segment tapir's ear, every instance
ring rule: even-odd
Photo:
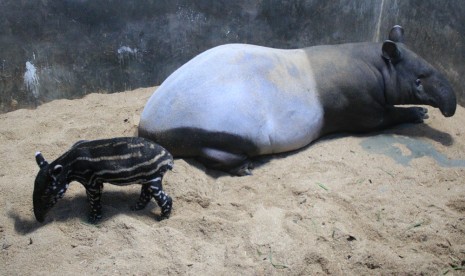
[[[57,176],[58,175],[62,172],[63,168],[63,166],[61,165],[56,165],[53,169],[51,173],[52,173],[53,176]]]
[[[41,153],[42,152],[36,152],[35,156],[36,160],[37,163],[40,168],[42,168],[49,164],[48,163],[44,158]]]
[[[397,25],[396,25],[392,27],[389,33],[389,40],[396,42],[400,42],[403,43],[404,41],[404,30],[401,26]]]
[[[401,54],[395,42],[388,40],[387,40],[383,43],[382,50],[383,55],[382,53],[383,58],[392,62],[395,63],[400,60],[401,56]]]

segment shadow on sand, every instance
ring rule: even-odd
[[[89,206],[85,194],[81,195],[77,195],[71,198],[65,197],[57,202],[57,203],[47,214],[44,223],[40,223],[36,221],[31,207],[30,217],[25,218],[13,211],[8,212],[8,216],[14,220],[14,228],[17,233],[24,235],[31,233],[49,223],[56,222],[65,222],[77,218],[84,224],[92,225],[96,227],[101,223],[114,217],[120,214],[129,214],[132,216],[151,216],[154,220],[159,221],[162,217],[152,211],[159,208],[153,199],[144,210],[136,211],[130,210],[130,206],[134,205],[137,201],[139,196],[139,192],[117,191],[104,191],[102,197],[103,217],[101,221],[95,225],[88,223],[88,218]],[[77,183],[72,183],[75,185],[80,185]]]
[[[425,140],[432,140],[445,146],[449,146],[453,145],[454,141],[453,137],[449,134],[433,128],[427,124],[403,124],[388,129],[361,134],[339,133],[325,136],[300,149],[293,151],[278,154],[268,155],[251,158],[254,168],[262,167],[273,159],[285,158],[311,147],[316,143],[337,139],[341,139],[348,136],[355,136],[365,138],[360,144],[367,152],[387,155],[404,165],[408,164],[413,158],[418,158],[424,156],[430,156],[436,160],[441,166],[461,167],[465,166],[465,160],[451,160],[446,156],[436,150],[433,145]],[[228,173],[207,168],[202,164],[194,159],[184,159],[187,163],[203,171],[209,176],[216,179],[225,176],[229,176]],[[395,144],[403,144],[412,152],[412,156],[403,156],[401,151]]]

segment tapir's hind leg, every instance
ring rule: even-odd
[[[251,175],[252,163],[245,154],[241,154],[233,153],[221,150],[208,148],[204,148],[198,158],[198,160],[206,166],[213,169],[222,170],[230,173],[234,175],[240,176]]]
[[[171,197],[166,194],[163,190],[162,186],[162,182],[163,174],[154,179],[142,185],[141,192],[138,202],[130,209],[135,210],[141,210],[145,208],[151,199],[153,197],[161,209],[161,214],[162,218],[168,218],[170,215],[172,207],[172,201]]]

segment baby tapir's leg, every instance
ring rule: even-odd
[[[103,183],[95,183],[86,188],[86,192],[88,200],[90,204],[90,208],[91,208],[88,220],[89,220],[90,223],[95,223],[102,218],[102,213],[101,198],[103,187]]]
[[[172,206],[172,201],[171,197],[166,194],[163,190],[162,185],[162,180],[163,176],[159,176],[154,179],[148,182],[143,184],[141,189],[141,193],[138,201],[134,207],[131,208],[134,210],[139,210],[144,209],[149,202],[152,197],[153,197],[161,209],[161,215],[163,219],[169,217],[171,212]]]

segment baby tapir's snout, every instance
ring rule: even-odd
[[[137,137],[122,137],[118,138],[89,141],[79,141],[61,156],[51,163],[47,162],[40,152],[36,153],[36,161],[40,169],[35,180],[33,199],[34,213],[37,221],[43,222],[47,213],[64,194],[72,181],[80,182],[85,188],[90,207],[89,221],[95,223],[102,217],[101,196],[104,183],[123,185],[138,183],[142,185],[140,197],[136,204],[131,209],[140,210],[146,206],[153,197],[161,209],[161,218],[168,218],[172,208],[172,199],[163,191],[162,180],[165,172],[173,168],[173,159],[171,154],[165,149],[159,145],[143,138]]]

